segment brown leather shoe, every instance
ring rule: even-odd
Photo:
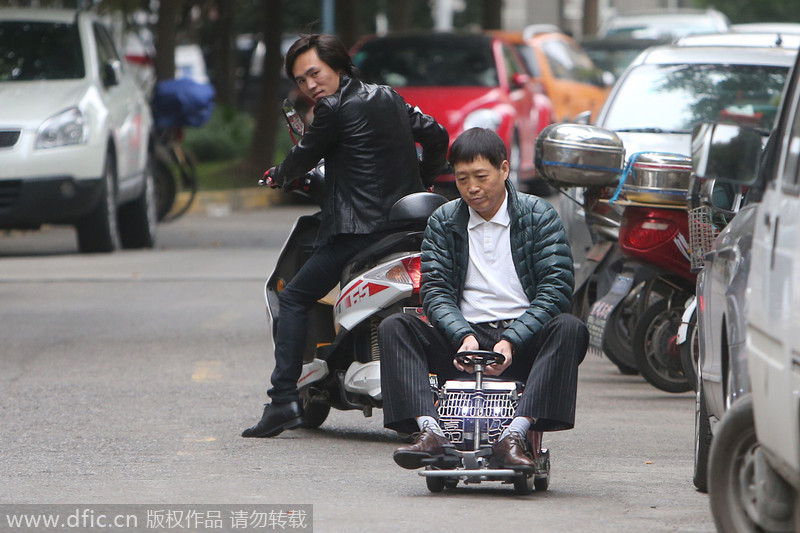
[[[532,458],[527,454],[525,443],[521,437],[511,431],[506,437],[492,445],[494,457],[503,467],[528,472],[534,472],[536,466]]]
[[[429,430],[425,429],[418,434],[414,443],[410,445],[400,447],[396,449],[393,455],[394,461],[400,466],[407,469],[416,469],[424,466],[423,460],[444,454],[444,446],[452,446],[448,439]]]

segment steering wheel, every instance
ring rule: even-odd
[[[505,360],[505,356],[502,354],[497,352],[484,350],[466,350],[455,354],[454,359],[463,366],[473,366],[477,364],[488,366],[498,364],[502,364]]]

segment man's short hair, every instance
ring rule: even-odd
[[[481,157],[486,158],[494,167],[499,169],[503,161],[508,159],[506,146],[497,133],[489,129],[476,127],[467,130],[457,137],[450,149],[449,156],[449,163],[454,166],[459,163],[470,163]]]
[[[343,73],[351,77],[356,77],[356,71],[349,53],[342,42],[335,35],[323,34],[306,34],[299,37],[291,46],[285,55],[285,72],[290,80],[294,80],[293,66],[298,56],[314,48],[320,59],[335,71]]]

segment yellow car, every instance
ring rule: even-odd
[[[593,119],[603,105],[610,88],[604,81],[604,75],[594,64],[589,56],[577,42],[554,26],[533,25],[520,32],[492,32],[503,37],[514,45],[525,62],[533,80],[541,84],[545,93],[553,103],[555,121],[566,121],[585,111],[590,111]]]

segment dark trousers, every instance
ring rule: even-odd
[[[341,274],[347,263],[351,261],[356,254],[376,242],[386,234],[359,235],[349,234],[336,235],[325,244],[315,250],[307,261],[279,295],[279,317],[276,325],[275,346],[275,367],[271,377],[272,386],[267,392],[273,402],[278,404],[299,400],[297,382],[302,371],[303,355],[308,336],[307,325],[308,312],[315,302],[323,297],[339,283]]]
[[[454,367],[452,361],[456,349],[449,345],[440,333],[414,316],[398,314],[385,319],[379,327],[384,424],[387,428],[408,433],[419,430],[414,418],[425,415],[438,419],[429,382],[429,373],[437,374],[439,380],[472,378]],[[526,383],[515,415],[536,419],[531,429],[542,431],[564,430],[574,428],[578,371],[588,346],[588,332],[584,323],[571,314],[560,314],[547,323],[528,346],[516,349],[511,365],[500,377]],[[492,350],[502,335],[503,327],[493,328],[486,324],[472,324],[481,349]]]

